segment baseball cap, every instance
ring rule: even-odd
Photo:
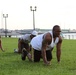
[[[38,34],[38,32],[34,30],[31,34],[37,36]]]

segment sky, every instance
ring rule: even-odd
[[[34,13],[35,17],[35,28],[44,29],[52,29],[54,25],[60,25],[61,29],[76,29],[76,1],[74,0],[0,0],[0,28],[5,28],[5,18],[3,18],[3,14],[6,14],[4,15],[8,14],[8,18],[7,16],[6,21],[7,29],[12,30],[19,29],[17,30],[26,29],[33,29],[33,13],[30,9],[30,6],[32,6],[32,9],[36,9],[34,8],[36,5],[37,9]]]

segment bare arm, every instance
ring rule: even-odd
[[[51,37],[49,33],[47,33],[45,38],[43,39],[42,44],[42,54],[43,60],[45,64],[49,64],[48,63],[46,56],[46,52],[47,44],[48,46],[51,42]]]
[[[46,40],[43,40],[42,45],[42,55],[44,63],[47,63],[46,52],[47,43]]]
[[[22,52],[21,49],[21,40],[19,40],[18,43],[18,52]]]
[[[63,38],[59,37],[59,41],[56,47],[57,47],[57,52],[56,53],[57,57],[57,61],[60,62],[61,52],[61,51],[62,39]]]
[[[0,38],[0,47],[3,52],[4,50],[2,47],[2,42]]]

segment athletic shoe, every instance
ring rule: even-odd
[[[14,49],[14,53],[18,53],[18,50],[16,49]]]
[[[25,60],[27,55],[27,52],[25,48],[23,48],[22,51],[22,55],[21,56],[22,60]]]

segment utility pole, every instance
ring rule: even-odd
[[[35,17],[34,10],[35,12],[37,7],[35,6],[33,10],[31,5],[30,7],[30,10],[33,11],[33,28],[35,31]]]
[[[5,18],[5,37],[7,37],[7,23],[6,18],[8,18],[8,14],[3,14],[3,18]]]

